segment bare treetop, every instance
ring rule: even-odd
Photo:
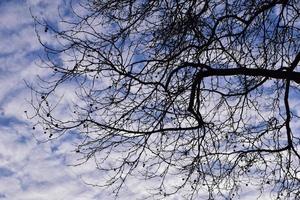
[[[103,170],[108,177],[98,185],[111,188],[117,197],[126,182],[132,179],[140,179],[144,183],[148,183],[150,200],[175,196],[188,199],[199,199],[202,194],[204,199],[227,199],[236,197],[247,190],[268,191],[275,197],[283,199],[300,199],[300,157],[299,153],[300,141],[297,125],[299,118],[294,102],[299,96],[300,73],[298,69],[300,58],[300,0],[289,1],[285,0],[252,1],[246,0],[213,0],[209,1],[191,0],[187,1],[173,0],[160,1],[148,0],[90,0],[81,4],[73,3],[71,17],[61,17],[59,29],[45,21],[37,20],[37,32],[39,36],[42,25],[46,33],[55,38],[52,44],[43,42],[43,37],[39,37],[48,57],[44,66],[51,70],[49,76],[39,81],[33,89],[36,93],[31,102],[35,112],[33,119],[37,121],[37,127],[44,128],[51,138],[74,132],[80,133],[82,139],[76,148],[77,153],[81,154],[84,162],[91,158],[95,159],[99,170]]]

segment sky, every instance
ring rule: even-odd
[[[59,0],[0,0],[0,199],[21,200],[41,200],[45,199],[49,200],[70,199],[105,199],[105,193],[98,188],[88,186],[84,177],[94,175],[95,169],[92,163],[84,166],[75,167],[71,166],[76,160],[74,153],[74,146],[71,141],[64,143],[65,138],[51,142],[42,142],[41,138],[37,138],[40,134],[33,131],[31,122],[26,117],[25,111],[29,108],[30,90],[26,85],[24,81],[31,82],[35,80],[37,74],[42,74],[44,70],[37,67],[43,52],[35,33],[33,20],[30,11],[35,15],[42,16],[46,18],[57,16],[57,8],[65,3]]]
[[[98,187],[93,187],[87,184],[92,179],[101,179],[102,174],[98,174],[92,161],[81,166],[72,166],[78,159],[74,151],[75,138],[61,138],[57,140],[48,142],[43,142],[43,137],[32,128],[32,123],[26,118],[26,111],[29,109],[30,89],[26,86],[25,81],[30,83],[35,80],[37,75],[45,73],[42,69],[38,67],[43,51],[38,41],[34,28],[34,23],[31,14],[53,20],[57,20],[59,6],[63,8],[65,4],[63,0],[0,0],[0,199],[21,200],[41,200],[78,199],[82,200],[97,199],[114,199],[109,195],[109,191],[102,190]],[[122,199],[135,199],[143,192],[134,190],[135,185],[128,185]],[[250,194],[246,194],[240,199],[256,199]]]

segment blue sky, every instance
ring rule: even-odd
[[[48,73],[37,67],[40,61],[38,57],[44,55],[34,31],[33,20],[29,11],[31,9],[33,14],[53,21],[57,21],[58,7],[65,5],[63,0],[0,0],[0,111],[0,199],[33,200],[39,200],[48,199],[52,200],[65,199],[114,199],[109,195],[109,191],[104,191],[97,187],[90,186],[84,183],[100,179],[104,175],[98,173],[93,162],[89,162],[84,165],[75,167],[71,166],[78,159],[74,153],[76,138],[70,137],[48,142],[41,142],[44,138],[43,134],[39,134],[37,130],[33,130],[31,122],[27,119],[24,111],[29,110],[30,89],[25,85],[24,81],[33,82],[38,74],[43,74]],[[133,182],[126,185],[126,192],[122,193],[122,199],[135,199],[143,194],[142,187],[139,183]],[[256,196],[251,198],[251,193],[246,193],[241,199],[256,199]]]
[[[44,138],[38,138],[41,134],[34,132],[31,122],[27,120],[24,111],[27,110],[29,105],[27,101],[30,97],[30,91],[23,82],[26,81],[31,82],[35,79],[37,74],[41,74],[45,73],[42,69],[38,68],[39,58],[43,52],[37,40],[34,30],[33,21],[29,9],[30,7],[34,14],[47,18],[57,15],[57,8],[64,2],[59,0],[48,1],[36,0],[0,0],[0,83],[0,150],[0,199],[24,200],[61,199],[103,199],[106,194],[98,188],[92,187],[85,184],[86,177],[101,177],[95,174],[95,169],[93,163],[88,163],[84,166],[75,167],[69,166],[78,159],[74,156],[74,147],[71,140],[67,143],[62,143],[65,138],[51,142],[44,143],[40,141]]]

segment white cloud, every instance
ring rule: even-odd
[[[45,17],[49,17],[56,16],[58,5],[63,1],[40,1],[28,0],[27,3],[23,1],[8,1],[0,3],[0,28],[0,82],[1,86],[0,95],[0,170],[0,198],[21,200],[64,199],[93,199],[100,192],[95,188],[87,186],[80,178],[80,174],[85,173],[92,173],[95,168],[86,168],[82,167],[74,170],[68,165],[72,159],[76,159],[73,151],[75,147],[70,143],[63,143],[59,140],[54,142],[42,143],[37,142],[34,138],[33,131],[29,121],[25,117],[24,111],[29,104],[24,100],[30,97],[30,90],[24,85],[24,79],[31,81],[35,79],[37,74],[47,74],[46,70],[36,67],[39,60],[38,55],[42,53],[41,48],[36,37],[33,27],[33,22],[29,10],[29,5],[33,12],[38,14],[43,13]],[[35,130],[35,135],[39,137],[47,137]]]

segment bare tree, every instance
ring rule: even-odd
[[[143,182],[156,183],[149,191],[149,197],[156,199],[176,195],[189,199],[198,199],[200,194],[205,194],[207,199],[228,199],[236,197],[248,186],[255,186],[259,192],[270,191],[274,198],[287,199],[300,199],[300,137],[297,126],[299,116],[295,106],[295,99],[299,98],[300,73],[297,69],[300,59],[300,0],[156,0],[88,0],[80,5],[80,13],[77,4],[72,9],[72,17],[62,18],[59,29],[44,21],[37,21],[37,31],[43,27],[46,33],[55,37],[54,44],[46,44],[40,36],[41,44],[45,47],[48,57],[44,66],[51,70],[49,76],[38,83],[32,101],[32,105],[35,111],[33,118],[38,120],[36,127],[42,127],[52,138],[75,131],[82,136],[82,142],[76,147],[76,151],[83,156],[83,162],[94,158],[99,170],[106,172],[110,177],[102,182],[102,186],[111,188],[117,196],[122,187],[130,177],[141,178]],[[72,96],[72,102],[65,103],[66,96]],[[64,90],[65,96],[60,95],[59,91],[66,87],[70,88]],[[62,105],[64,109],[65,118],[60,116]]]

